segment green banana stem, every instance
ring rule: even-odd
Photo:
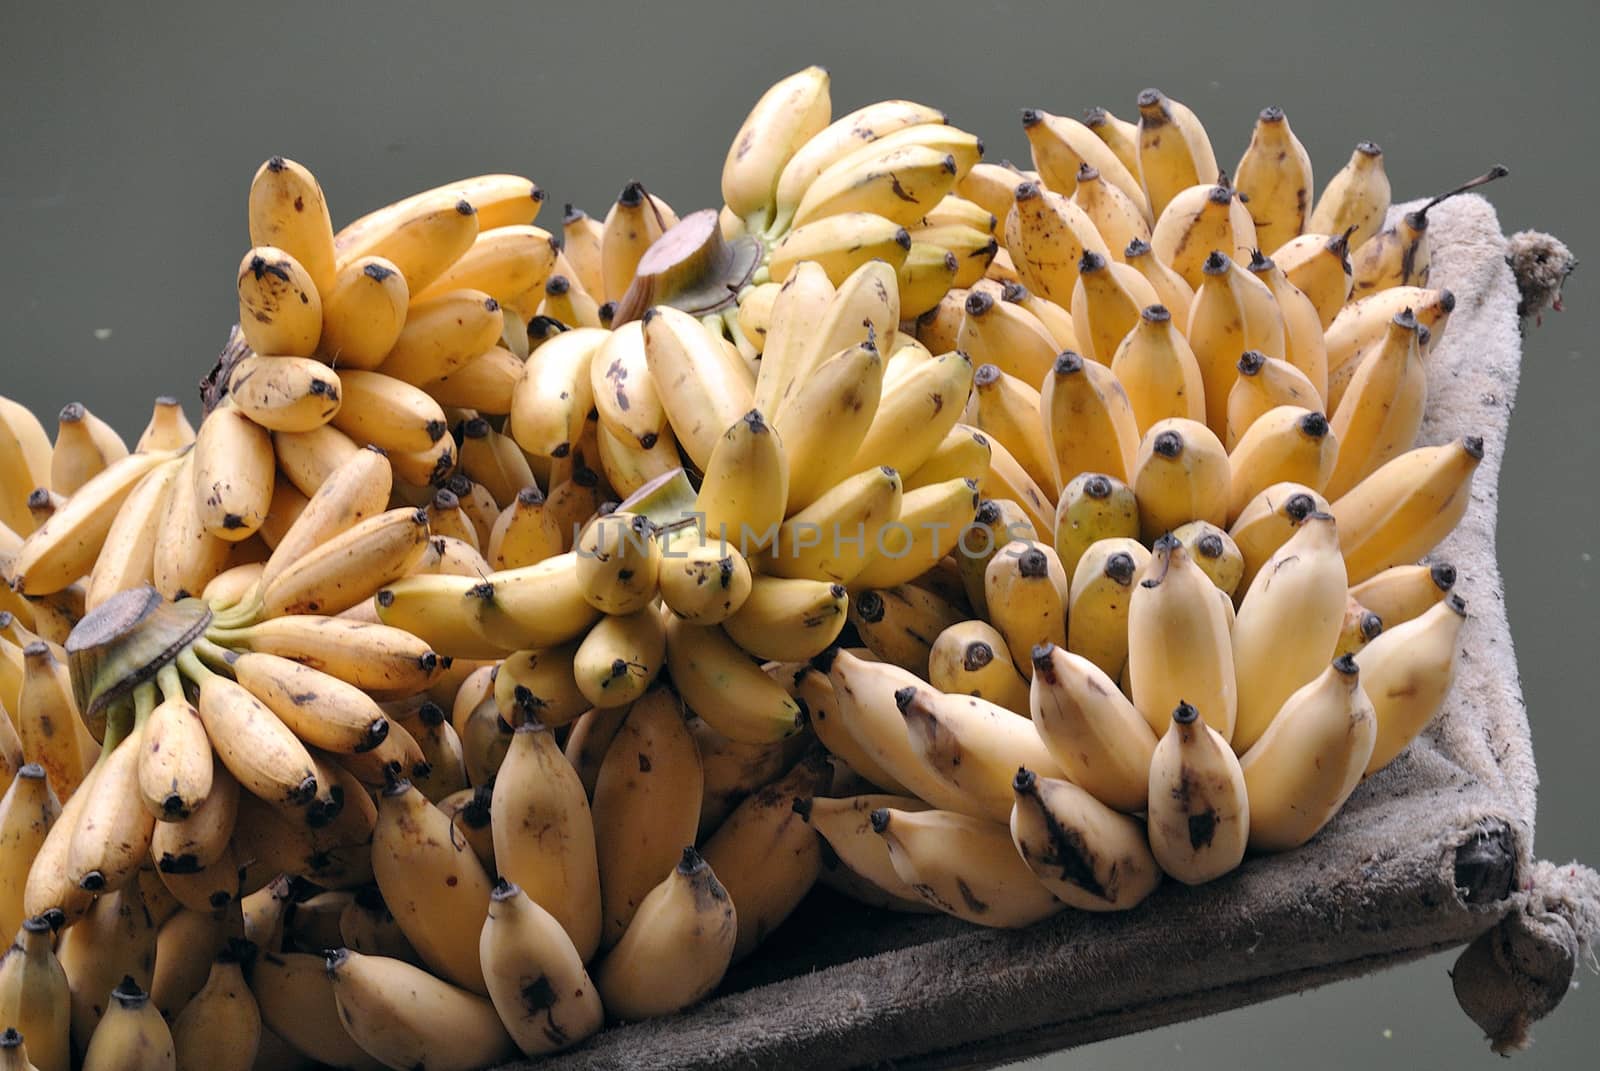
[[[232,628],[245,627],[255,622],[264,608],[264,597],[259,584],[252,586],[243,598],[233,604],[223,607],[213,607],[212,626],[219,628]]]
[[[179,653],[176,659],[176,664],[181,674],[192,682],[199,684],[216,675],[213,671],[202,662],[196,652],[194,646],[189,646]]]
[[[231,667],[234,655],[232,651],[214,642],[209,637],[201,637],[196,639],[190,649],[208,668],[223,675],[232,676]]]
[[[161,692],[163,699],[169,701],[186,698],[183,688],[182,677],[176,664],[172,662],[168,662],[158,671],[156,680]]]

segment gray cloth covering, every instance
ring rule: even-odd
[[[1453,982],[1464,1006],[1502,1051],[1525,1042],[1528,1025],[1558,1003],[1595,934],[1600,892],[1593,871],[1533,863],[1536,770],[1495,555],[1497,485],[1519,370],[1518,292],[1495,211],[1480,197],[1463,195],[1432,210],[1433,285],[1453,289],[1459,301],[1445,335],[1429,360],[1429,413],[1420,438],[1425,445],[1477,433],[1487,449],[1473,486],[1471,506],[1461,526],[1434,556],[1455,563],[1470,613],[1458,679],[1444,715],[1389,767],[1360,787],[1339,816],[1309,846],[1280,856],[1254,858],[1223,880],[1195,889],[1168,882],[1135,911],[1112,916],[1069,911],[1024,931],[990,931],[942,917],[901,916],[862,908],[820,888],[753,959],[733,972],[718,996],[676,1017],[608,1029],[572,1053],[510,1066],[558,1069],[849,1068],[891,1063],[896,1068],[983,1067],[1203,1015],[1374,971],[1480,938],[1458,963]]]

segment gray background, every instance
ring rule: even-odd
[[[923,3],[655,4],[645,9],[499,4],[161,5],[25,5],[9,0],[0,28],[0,390],[47,414],[77,399],[133,437],[156,393],[179,391],[195,416],[194,382],[209,366],[234,315],[233,272],[246,247],[245,198],[252,171],[271,153],[290,155],[316,170],[339,223],[401,195],[469,173],[508,169],[535,177],[552,195],[542,223],[553,228],[567,199],[599,216],[624,182],[636,176],[682,211],[719,203],[717,182],[726,145],[755,97],[774,79],[815,61],[831,69],[835,114],[889,95],[935,103],[988,141],[990,159],[1028,157],[1017,114],[1026,105],[1072,115],[1095,103],[1129,117],[1137,90],[1155,84],[1199,111],[1227,168],[1238,158],[1260,106],[1282,105],[1325,181],[1364,137],[1383,144],[1397,199],[1437,192],[1502,161],[1514,175],[1488,191],[1508,231],[1530,226],[1556,231],[1582,256],[1600,257],[1600,218],[1594,205],[1597,6],[1593,0],[1528,4],[1459,2],[1422,8],[1373,0],[1221,13],[1193,0]],[[1542,778],[1538,853],[1600,862],[1591,779],[1599,736],[1589,679],[1600,617],[1594,605],[1599,445],[1591,407],[1600,379],[1591,344],[1599,306],[1587,272],[1578,274],[1569,305],[1529,339],[1501,497],[1501,555]],[[1495,1061],[1450,996],[1446,958],[1036,1062],[1029,1067],[1178,1068],[1277,1066],[1491,1067]],[[1591,1066],[1600,1037],[1599,979],[1588,975],[1515,1066],[1527,1069]]]

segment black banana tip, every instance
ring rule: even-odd
[[[1172,720],[1176,723],[1182,725],[1194,724],[1199,718],[1199,713],[1196,707],[1184,701],[1180,700],[1172,715]]]
[[[974,375],[974,386],[980,388],[992,387],[1001,382],[1003,374],[999,368],[992,364],[985,363],[979,366]]]
[[[792,811],[804,821],[810,822],[813,805],[813,799],[809,797],[795,797],[791,806]]]
[[[1450,563],[1439,563],[1432,566],[1430,570],[1430,577],[1435,585],[1443,592],[1449,592],[1455,585],[1457,578],[1457,569]]]
[[[1457,300],[1453,292],[1448,289],[1442,289],[1439,294],[1438,303],[1440,307],[1447,313],[1453,312],[1456,306]]]
[[[14,1027],[7,1027],[0,1035],[0,1050],[11,1050],[21,1047],[24,1043],[23,1035]]]
[[[1195,549],[1200,556],[1209,559],[1217,559],[1224,553],[1225,545],[1221,536],[1215,533],[1209,532],[1200,537],[1195,544]]]
[[[695,873],[707,867],[705,860],[692,844],[683,848],[679,862],[676,869],[681,874],[687,875]]]
[[[1161,324],[1170,322],[1171,318],[1170,312],[1163,304],[1155,304],[1144,307],[1141,311],[1141,317],[1145,322],[1153,324]]]
[[[1107,498],[1113,493],[1114,487],[1110,477],[1103,474],[1096,473],[1086,476],[1083,485],[1083,492],[1087,497],[1097,500],[1103,500]]]
[[[1026,108],[1021,111],[1022,126],[1026,129],[1030,129],[1044,121],[1044,115],[1040,110],[1031,108]]]
[[[113,990],[111,995],[123,1008],[128,1009],[140,1007],[148,1000],[148,993],[142,989],[131,975],[125,975]]]
[[[1315,500],[1309,495],[1304,493],[1298,493],[1291,496],[1285,503],[1283,509],[1286,516],[1292,521],[1296,523],[1302,522],[1316,510]]]
[[[966,313],[971,316],[980,317],[986,314],[992,309],[994,302],[992,295],[983,291],[974,291],[968,294],[963,306]]]
[[[1259,121],[1265,123],[1273,123],[1282,122],[1285,117],[1285,113],[1281,107],[1273,106],[1269,106],[1262,109],[1258,116]]]
[[[1202,272],[1209,276],[1215,276],[1223,274],[1228,270],[1231,264],[1231,260],[1226,254],[1219,250],[1214,250],[1207,255],[1202,267]]]
[[[520,887],[503,877],[499,877],[496,881],[491,891],[491,900],[498,903],[513,898],[521,891]]]
[[[916,696],[918,689],[914,686],[907,686],[894,691],[893,698],[898,711],[904,713]]]
[[[1314,439],[1320,439],[1326,436],[1330,430],[1330,426],[1326,416],[1319,412],[1310,412],[1301,418],[1298,425],[1301,431],[1307,436]]]
[[[1382,633],[1384,625],[1380,616],[1374,612],[1368,611],[1362,615],[1359,624],[1359,630],[1364,640],[1369,641]]]
[[[1345,677],[1359,676],[1359,667],[1353,655],[1347,653],[1333,660],[1332,666],[1336,672]]]
[[[1054,373],[1059,376],[1078,374],[1082,373],[1084,368],[1084,357],[1070,350],[1061,352],[1056,358],[1053,367]]]
[[[52,931],[53,927],[47,915],[43,914],[25,919],[22,924],[22,929],[29,933],[43,933]]]
[[[875,624],[881,622],[884,616],[886,608],[883,599],[878,592],[869,590],[859,594],[855,601],[856,612],[861,619],[870,624]]]
[[[1484,456],[1484,441],[1482,437],[1476,436],[1469,436],[1462,439],[1462,446],[1466,453],[1475,461],[1481,461]]]
[[[1104,270],[1107,262],[1103,256],[1092,250],[1085,250],[1078,263],[1079,274],[1087,274]]]
[[[1184,442],[1180,433],[1175,430],[1169,429],[1159,432],[1152,441],[1152,449],[1155,454],[1168,459],[1175,459],[1183,453],[1184,447]]]
[[[1025,579],[1040,579],[1048,576],[1048,558],[1038,547],[1032,547],[1022,553],[1018,558],[1018,575]]]
[[[1147,255],[1152,251],[1149,243],[1139,238],[1134,238],[1129,243],[1124,252],[1124,259],[1130,260]]]
[[[880,835],[886,832],[889,828],[891,816],[889,808],[879,808],[870,813],[869,820],[873,831]]]
[[[965,671],[970,673],[980,671],[994,661],[995,655],[994,648],[988,643],[982,640],[969,642],[962,653],[962,666]]]
[[[1020,795],[1031,795],[1037,793],[1037,773],[1024,767],[1019,767],[1013,779],[1013,786],[1014,792]]]

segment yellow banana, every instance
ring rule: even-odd
[[[1312,513],[1262,567],[1244,596],[1233,629],[1233,658],[1237,680],[1238,714],[1230,742],[1241,755],[1261,737],[1290,695],[1320,672],[1332,658],[1342,627],[1348,591],[1335,523],[1328,514]]]
[[[264,1026],[291,1044],[294,1049],[333,1066],[368,1071],[378,1071],[385,1066],[361,1048],[344,1028],[324,959],[321,955],[276,951],[259,957],[252,971],[251,990],[256,998]]]
[[[855,596],[850,609],[850,619],[862,641],[878,658],[923,676],[929,672],[930,655],[934,642],[945,629],[962,621],[965,615],[940,597],[922,588],[907,584],[881,590],[862,590]]]
[[[419,388],[382,372],[348,370],[341,375],[342,404],[332,419],[332,425],[359,443],[370,443],[398,455],[428,451],[447,434],[448,426],[442,407]],[[202,426],[202,441],[206,429]]]
[[[154,576],[154,558],[163,516],[171,501],[173,488],[183,468],[181,461],[169,460],[145,475],[119,508],[91,571],[86,596],[86,606],[92,609],[118,593],[152,582]]]
[[[1382,149],[1370,140],[1358,143],[1347,164],[1329,181],[1307,220],[1305,229],[1312,233],[1335,234],[1348,233],[1349,247],[1356,251],[1380,229],[1390,204],[1390,182],[1384,170]]]
[[[795,909],[817,879],[822,864],[818,840],[798,810],[826,785],[831,773],[820,753],[812,752],[785,775],[743,800],[704,844],[703,859],[717,876],[733,905],[737,934],[731,957],[735,962],[748,956],[766,935],[779,926]],[[637,923],[648,909],[648,898],[634,918]],[[626,933],[619,949],[628,944]]]
[[[1151,561],[1132,596],[1129,614],[1128,674],[1133,702],[1154,732],[1161,732],[1180,701],[1194,705],[1212,728],[1227,740],[1233,736],[1239,702],[1230,627],[1213,584],[1194,562],[1184,546],[1169,534],[1157,540]]]
[[[1169,418],[1152,425],[1140,446],[1131,483],[1138,502],[1143,538],[1150,541],[1192,520],[1204,520],[1220,526],[1227,521],[1231,478],[1230,460],[1218,437],[1204,424],[1181,418]]]
[[[151,681],[136,687],[132,709],[112,714],[105,731],[105,743],[96,776],[88,790],[90,794],[79,815],[66,858],[67,880],[96,895],[121,888],[130,882],[148,854],[155,820],[140,800],[138,773],[144,726],[156,702],[156,687]]]
[[[626,1021],[671,1014],[700,1000],[719,983],[732,958],[738,937],[735,905],[711,868],[691,845],[682,849],[680,862],[645,896],[625,934],[601,964],[595,978],[608,1013]]]
[[[1010,835],[1023,862],[1046,889],[1065,904],[1089,911],[1115,911],[1131,909],[1146,898],[1161,881],[1162,874],[1149,848],[1144,824],[1139,820],[1111,809],[1076,784],[1021,768],[1014,775],[1015,804],[1010,817]]]
[[[16,1071],[31,1067],[39,1071],[71,1071],[70,995],[67,978],[52,949],[53,930],[45,917],[34,917],[22,921],[15,941],[0,958],[0,1018],[10,1025],[6,1034],[26,1036],[28,1046],[27,1057]],[[4,1066],[7,1057],[0,1055],[0,1066]]]
[[[1458,576],[1454,566],[1447,563],[1396,565],[1350,588],[1351,597],[1381,618],[1385,628],[1392,628],[1418,617],[1449,596]]]
[[[1347,654],[1357,654],[1383,631],[1384,626],[1381,618],[1352,597],[1347,600],[1341,624],[1341,629],[1334,653],[1335,658]]]
[[[0,925],[20,927],[25,919],[24,896],[33,862],[62,809],[41,765],[30,763],[19,768],[12,783],[0,798]]]
[[[903,480],[905,493],[956,478],[970,479],[981,489],[990,467],[993,450],[991,442],[986,436],[969,425],[957,424],[952,428],[940,445],[926,461]]]
[[[575,653],[574,674],[586,707],[615,707],[625,705],[640,697],[659,675],[665,660],[665,631],[661,613],[653,606],[627,614],[607,614],[589,631]]]
[[[1158,293],[1138,271],[1092,251],[1086,251],[1078,264],[1079,278],[1072,292],[1070,307],[1074,329],[1083,349],[1083,355],[1108,366],[1122,341],[1140,320],[1140,310],[1159,301]]]
[[[214,537],[230,542],[239,542],[254,534],[261,526],[270,505],[276,469],[272,438],[267,429],[255,423],[237,406],[226,406],[213,411],[200,427],[192,454],[195,503],[203,528]]]
[[[1188,281],[1156,255],[1147,241],[1135,239],[1120,254],[1122,261],[1143,275],[1155,291],[1161,304],[1167,308],[1177,323],[1186,327],[1188,323],[1195,290]]]
[[[969,169],[982,155],[982,142],[971,135],[942,124],[921,124],[886,135],[861,147],[827,167],[810,182],[795,208],[790,225],[795,227],[843,213],[860,212],[874,213],[906,227],[912,225],[952,190],[960,174]]]
[[[719,732],[733,740],[752,743],[773,742],[793,734],[802,724],[802,712],[796,701],[766,675],[721,629],[693,626],[675,616],[667,622],[667,666],[675,686],[691,708]]]
[[[272,443],[282,475],[306,497],[313,495],[334,470],[359,452],[363,446],[330,424],[310,432],[298,433],[277,433],[272,436]]]
[[[1365,357],[1385,344],[1395,316],[1409,310],[1419,324],[1418,345],[1423,357],[1427,357],[1444,333],[1456,304],[1455,295],[1449,290],[1407,286],[1391,288],[1354,301],[1339,312],[1325,334],[1329,373],[1329,404],[1336,408]]]
[[[753,380],[746,365],[729,354],[693,316],[668,306],[658,306],[648,311],[643,320],[643,333],[648,367],[674,431],[685,452],[703,472],[712,450],[722,433],[752,407]]]
[[[1090,546],[1099,540],[1120,537],[1137,537],[1139,533],[1138,508],[1132,489],[1120,480],[1101,473],[1081,472],[1066,484],[1059,499],[1054,524],[1054,546],[1062,562],[1064,571],[1070,576],[1075,572],[1078,562]]]
[[[1241,551],[1228,532],[1217,526],[1203,521],[1194,521],[1173,530],[1173,534],[1188,550],[1194,561],[1211,580],[1216,587],[1231,599],[1239,588],[1244,569],[1244,559]]]
[[[377,256],[393,262],[405,279],[409,293],[418,294],[469,250],[482,225],[469,191],[442,186],[407,198],[349,224],[335,234],[335,249],[340,269],[362,257]],[[522,180],[518,185],[525,200],[532,184]],[[508,222],[527,223],[531,218],[516,218]],[[543,199],[541,192],[534,200],[536,204]]]
[[[1204,422],[1206,410],[1205,390],[1197,358],[1183,335],[1172,322],[1172,315],[1164,305],[1152,304],[1143,308],[1106,363],[1127,394],[1141,437],[1155,422],[1172,417]]]
[[[1280,406],[1267,412],[1255,421],[1239,440],[1229,456],[1230,486],[1228,520],[1235,520],[1262,489],[1281,482],[1296,482],[1320,491],[1327,488],[1343,445],[1321,413],[1294,406]]]
[[[1055,483],[1063,488],[1083,472],[1102,473],[1117,479],[1127,479],[1132,474],[1139,445],[1138,427],[1129,396],[1108,367],[1068,351],[1057,357],[1051,374],[1045,381],[1040,401],[1044,428],[1053,450]]]
[[[659,236],[677,223],[677,218],[662,199],[648,193],[642,183],[634,180],[625,186],[605,217],[601,246],[602,276],[605,292],[592,295],[595,301],[619,302],[627,292],[642,254]]]
[[[472,245],[446,270],[413,297],[416,302],[425,302],[453,291],[468,289],[486,294],[502,305],[544,285],[552,271],[558,252],[553,236],[541,228],[525,225],[514,225],[480,230]]]
[[[1062,773],[1033,726],[1007,709],[972,696],[948,696],[925,687],[900,689],[893,697],[904,721],[912,751],[959,799],[958,812],[999,821],[1011,814],[1011,781],[1018,767],[1038,768],[1053,776]]]
[[[512,882],[502,879],[492,891],[489,911],[480,940],[480,955],[490,996],[503,1024],[523,1053],[530,1056],[555,1052],[574,1045],[600,1029],[606,1015],[597,989],[584,968],[584,962],[557,919]]]
[[[897,290],[900,304],[908,318],[913,318],[934,307],[956,280],[962,264],[956,254],[945,247],[924,238],[915,238],[906,258],[897,272]],[[993,246],[994,240],[990,237],[984,247]]]
[[[1292,130],[1281,108],[1268,106],[1259,113],[1250,141],[1234,172],[1234,183],[1239,192],[1247,198],[1246,204],[1256,230],[1259,248],[1271,250],[1298,236],[1305,230],[1312,200],[1313,170],[1309,155]]]
[[[523,372],[523,359],[501,346],[493,346],[447,374],[423,384],[423,389],[442,406],[472,409],[484,414],[499,415],[510,413],[514,389]]]
[[[832,116],[828,72],[814,65],[778,81],[761,96],[734,137],[723,166],[721,184],[722,196],[729,209],[754,232],[762,232],[773,220],[775,199],[781,176],[790,160],[814,137],[823,132]]]
[[[618,511],[590,522],[579,536],[575,553],[577,580],[588,603],[596,610],[612,614],[630,614],[645,609],[656,596],[662,551],[655,528],[644,516]]]
[[[635,441],[647,450],[653,447],[657,438],[667,427],[667,417],[647,362],[642,324],[632,321],[601,337],[598,350],[594,350],[586,365],[590,378],[590,393],[603,427],[621,439]],[[546,398],[544,403],[560,400]]]
[[[885,466],[867,469],[839,483],[808,506],[789,517],[779,528],[776,541],[761,559],[765,567],[778,576],[801,577],[848,584],[860,574],[873,555],[885,525],[892,523],[901,512],[902,498],[900,475],[892,468]]]
[[[83,745],[88,736],[83,729],[68,667],[48,644],[35,639],[22,648],[23,668],[14,721],[25,761],[42,765],[59,799],[66,800],[80,789],[97,755]]]
[[[503,650],[551,647],[578,637],[598,618],[599,612],[587,602],[579,575],[577,554],[569,551],[526,566],[493,573],[465,591],[465,618],[487,645],[497,645]]]
[[[872,906],[910,913],[920,913],[932,910],[907,883],[896,874],[890,861],[886,841],[872,831],[870,814],[881,807],[913,812],[927,807],[912,797],[883,794],[870,794],[838,799],[819,797],[795,805],[795,809],[828,843],[836,859],[824,855],[820,881]]]
[[[814,261],[836,287],[862,265],[877,259],[896,269],[904,262],[912,244],[908,230],[893,220],[867,212],[848,212],[819,219],[789,231],[772,249],[767,266],[773,281],[786,282],[801,262]]]
[[[1247,505],[1228,531],[1243,559],[1244,567],[1236,592],[1246,592],[1261,568],[1312,512],[1330,512],[1329,503],[1320,493],[1301,485],[1286,483],[1265,488]]]
[[[1149,551],[1134,538],[1105,538],[1091,545],[1080,558],[1072,575],[1067,608],[1066,650],[1087,659],[1113,679],[1119,679],[1126,662],[1128,650],[1128,616],[1132,588],[1149,562]]]
[[[1237,365],[1241,354],[1248,349],[1245,305],[1239,290],[1239,276],[1234,272],[1232,259],[1220,252],[1214,252],[1204,260],[1204,282],[1198,286],[1192,306],[1186,335],[1200,367],[1206,406],[1206,424],[1219,435],[1226,432],[1229,393],[1237,376]]]
[[[1144,199],[1134,179],[1134,194],[1130,197],[1121,186],[1106,178],[1098,168],[1085,164],[1078,167],[1073,199],[1090,217],[1110,247],[1119,257],[1135,241],[1149,241],[1150,227],[1144,215]]]
[[[1051,645],[1035,649],[1029,707],[1037,733],[1064,775],[1108,807],[1130,813],[1146,809],[1147,775],[1156,738],[1143,717],[1117,687],[1114,679],[1083,657]]]
[[[1364,356],[1333,412],[1332,425],[1340,444],[1337,460],[1326,484],[1326,492],[1334,499],[1348,491],[1366,476],[1414,445],[1421,426],[1427,391],[1426,375],[1418,345],[1418,323],[1408,311],[1397,313],[1381,346]]]
[[[1313,381],[1294,365],[1254,350],[1246,350],[1236,364],[1237,376],[1228,392],[1225,443],[1230,452],[1253,423],[1270,410],[1282,406],[1292,406],[1322,412],[1322,399]]]
[[[732,424],[713,445],[694,507],[698,523],[712,540],[735,543],[747,557],[765,547],[774,537],[787,509],[789,469],[782,440],[759,410],[752,409]]]
[[[495,345],[504,331],[504,318],[496,299],[478,289],[461,288],[414,301],[407,313],[405,324],[378,368],[385,376],[415,386],[431,382],[460,369]]]
[[[976,482],[968,479],[955,478],[902,494],[898,519],[881,526],[871,535],[871,552],[864,566],[849,582],[858,588],[890,588],[907,583],[926,572],[949,553],[974,517],[979,500]]]
[[[1328,396],[1328,363],[1326,342],[1319,313],[1314,303],[1300,291],[1277,264],[1255,250],[1247,269],[1253,276],[1263,282],[1270,292],[1283,324],[1284,340],[1284,360],[1302,373],[1311,383],[1325,404]]]
[[[394,262],[378,256],[363,256],[342,264],[332,282],[331,289],[323,293],[322,324],[318,350],[329,362],[340,368],[375,369],[381,364],[394,347],[406,323],[411,296],[405,277]]]
[[[864,341],[824,360],[805,380],[795,383],[795,392],[773,421],[782,440],[787,461],[787,513],[803,509],[815,503],[848,472],[875,420],[882,388],[883,362],[876,347]]]
[[[81,403],[72,402],[62,408],[59,415],[57,437],[51,456],[49,489],[59,496],[69,496],[113,462],[127,455],[128,449],[114,430],[104,421],[90,412]]]
[[[1013,541],[997,551],[986,566],[984,581],[985,600],[990,621],[1004,637],[1013,662],[1020,673],[1028,676],[1032,671],[1032,648],[1044,643],[1066,646],[1066,616],[1070,581],[1053,549],[1042,544]]]
[[[1484,452],[1481,438],[1467,437],[1449,443],[1408,451],[1378,469],[1333,503],[1330,509],[1338,524],[1341,545],[1352,585],[1357,584],[1392,566],[1412,563],[1431,551],[1459,522],[1471,500],[1467,489]]]
[[[1013,202],[1005,216],[1004,245],[1014,262],[1020,282],[1032,292],[1064,308],[1068,307],[1078,279],[1079,264],[1085,252],[1094,252],[1109,260],[1111,252],[1092,220],[1079,206],[1063,195],[1044,189],[1036,182],[1029,181],[1016,186]]]
[[[957,621],[946,627],[934,638],[926,660],[928,680],[937,690],[950,694],[963,694],[978,697],[1020,714],[1028,711],[1028,682],[1018,672],[1009,658],[1004,636],[983,620]]]
[[[1152,854],[1163,871],[1186,884],[1195,885],[1217,879],[1240,865],[1247,845],[1250,825],[1249,801],[1241,765],[1229,743],[1201,720],[1195,707],[1182,702],[1174,711],[1168,729],[1154,749],[1149,768],[1147,827]]]
[[[308,803],[319,789],[311,756],[286,724],[263,702],[243,686],[204,667],[192,653],[186,652],[179,663],[184,675],[200,687],[196,707],[218,759],[249,792],[268,802],[298,806]]]
[[[313,430],[329,422],[340,406],[340,379],[328,366],[310,358],[253,355],[235,365],[228,383],[228,391],[235,407],[253,422],[272,431],[304,432]]]
[[[759,577],[754,580],[748,599],[722,624],[726,634],[750,655],[764,660],[803,661],[823,652],[837,637],[845,624],[847,599],[843,585],[802,578]]]
[[[160,1071],[177,1067],[172,1034],[161,1014],[149,1000],[149,994],[129,975],[110,992],[104,1016],[99,1022],[84,1053],[82,1065],[83,1071]]]
[[[324,300],[335,287],[334,236],[326,199],[314,175],[305,166],[281,156],[273,156],[263,163],[252,179],[248,200],[249,234],[252,246],[273,246],[285,250],[303,265]]]
[[[1262,853],[1289,850],[1309,841],[1337,812],[1359,782],[1373,752],[1377,729],[1373,705],[1361,683],[1356,660],[1344,655],[1288,698],[1262,737],[1240,758],[1250,809],[1249,848]]]
[[[423,509],[401,508],[370,517],[322,544],[280,572],[262,589],[263,613],[269,617],[307,613],[336,614],[365,601],[389,583],[409,574],[428,546],[428,514]]]
[[[27,498],[36,487],[50,487],[53,447],[46,430],[29,409],[8,398],[0,397],[0,521],[20,535],[27,536],[34,527],[26,505]]]
[[[565,332],[538,349],[528,360],[513,392],[508,430],[525,453],[543,457],[566,458],[582,437],[584,423],[595,402],[591,384],[591,364],[608,335],[599,329],[583,328]]]
[[[257,246],[246,252],[237,272],[238,313],[240,331],[250,349],[259,354],[306,357],[315,354],[320,337],[323,314],[321,296],[311,275],[294,256],[282,249],[270,246]]]
[[[882,806],[871,813],[871,827],[886,842],[893,871],[927,903],[945,913],[983,926],[1019,929],[1059,912],[1065,905],[1043,886],[1020,856],[1004,824],[943,810],[908,811]]]
[[[315,615],[286,615],[234,630],[212,629],[211,638],[226,647],[279,655],[313,667],[372,693],[378,700],[409,696],[426,689],[440,671],[439,658],[424,642],[401,630],[390,626]]]
[[[448,1071],[467,1071],[508,1060],[517,1050],[489,998],[454,985],[404,961],[339,949],[328,954],[326,963],[340,1022],[355,1042],[387,1067],[425,1067]],[[472,956],[477,957],[477,940],[472,940]]]
[[[158,822],[152,835],[151,856],[160,874],[191,873],[214,866],[228,854],[237,823],[239,794],[239,785],[224,765],[212,770],[211,787],[205,797],[185,817]]]
[[[704,627],[721,623],[738,610],[752,591],[751,571],[744,557],[735,546],[695,542],[685,547],[676,544],[664,551],[659,580],[660,593],[664,603],[678,617],[690,624]]]
[[[1084,181],[1081,168],[1087,167],[1104,176],[1104,180],[1132,203],[1142,217],[1146,211],[1146,199],[1139,182],[1137,168],[1128,165],[1088,127],[1076,120],[1035,109],[1023,109],[1022,123],[1031,148],[1032,159],[1041,179],[1050,189],[1071,197]]]
[[[1045,324],[1020,304],[996,300],[990,293],[974,290],[967,296],[955,346],[967,354],[977,364],[991,364],[1024,383],[1033,386],[1044,382],[1061,348]]]
[[[1107,145],[1133,176],[1137,177],[1140,169],[1138,159],[1139,130],[1137,124],[1120,119],[1102,107],[1095,106],[1084,109],[1083,123],[1098,138]]]
[[[1377,724],[1376,744],[1364,772],[1369,775],[1383,768],[1426,728],[1440,710],[1451,688],[1459,658],[1459,637],[1466,620],[1466,603],[1457,595],[1449,595],[1415,618],[1386,629],[1358,653],[1363,687],[1371,701]]]
[[[679,856],[683,845],[695,837],[701,811],[705,783],[699,751],[684,721],[683,703],[669,690],[657,687],[633,704],[605,751],[596,778],[592,808],[603,910],[603,943],[610,947],[620,938],[641,902]]]
[[[1272,259],[1284,272],[1287,279],[1311,301],[1325,330],[1330,326],[1351,296],[1353,284],[1352,267],[1349,257],[1349,232],[1333,234],[1306,233],[1289,240],[1272,251]]]
[[[253,1066],[260,1042],[261,1023],[258,1005],[245,980],[237,953],[224,952],[212,965],[206,983],[173,1021],[172,1032],[178,1067],[213,1067],[219,1071],[248,1071]]]
[[[1141,185],[1153,216],[1159,218],[1171,200],[1184,189],[1216,180],[1220,171],[1206,131],[1192,110],[1155,89],[1145,89],[1138,96],[1138,156]]]
[[[12,557],[9,568],[11,586],[18,594],[37,597],[59,592],[90,573],[122,504],[146,474],[174,455],[164,452],[129,455],[113,463],[78,490],[46,523],[31,531]]]
[[[565,931],[582,961],[593,957],[601,938],[601,892],[593,823],[581,781],[556,744],[550,729],[535,719],[518,727],[495,784],[491,808],[496,865],[504,879],[523,883],[529,898],[554,916]]]

